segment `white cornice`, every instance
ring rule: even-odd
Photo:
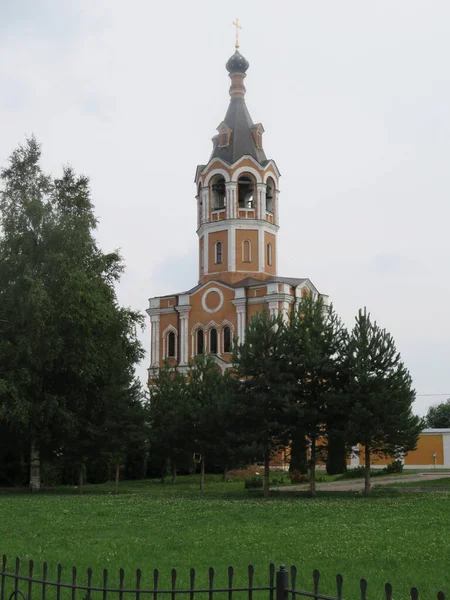
[[[243,229],[256,230],[263,228],[269,232],[275,234],[279,231],[279,226],[262,219],[244,219],[235,218],[231,219],[225,219],[221,221],[212,221],[202,224],[197,230],[197,234],[200,238],[207,231],[210,233],[227,230],[229,228],[234,225],[235,226],[239,225],[239,228]]]

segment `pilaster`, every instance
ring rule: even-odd
[[[180,350],[179,365],[182,366],[187,365],[189,361],[188,354],[188,336],[189,314],[191,307],[189,301],[190,300],[188,295],[179,295],[179,303],[176,309],[180,316]]]

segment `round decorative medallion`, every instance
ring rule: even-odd
[[[224,299],[222,291],[218,288],[213,287],[208,289],[204,294],[202,298],[202,306],[204,310],[210,313],[218,312],[223,305]]]

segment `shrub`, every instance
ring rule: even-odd
[[[298,470],[294,470],[289,473],[289,478],[291,482],[291,483],[295,484],[306,483],[309,481],[308,477],[307,477],[299,471]]]
[[[262,478],[254,477],[250,478],[245,480],[245,489],[251,489],[262,488],[263,486],[263,482]]]
[[[401,460],[397,459],[383,469],[383,472],[388,474],[395,473],[402,473],[403,471],[403,464]]]

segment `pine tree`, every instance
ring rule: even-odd
[[[152,455],[153,462],[158,461],[161,466],[161,480],[164,481],[167,461],[171,462],[172,476],[172,482],[175,483],[177,474],[177,466],[185,457],[187,453],[193,452],[193,430],[191,406],[187,388],[186,376],[182,373],[173,369],[167,361],[159,370],[158,375],[149,390],[150,394],[148,409],[150,434],[150,451]]]
[[[310,454],[309,467],[311,496],[315,496],[315,472],[318,456],[322,449],[319,440],[326,437],[327,427],[334,409],[333,405],[338,395],[338,386],[340,374],[340,365],[339,358],[345,338],[345,331],[340,320],[332,307],[325,307],[321,298],[314,300],[311,295],[302,297],[297,310],[293,312],[284,334],[284,348],[286,380],[289,384],[289,392],[293,407],[292,426],[293,432],[300,428],[307,433],[310,443]]]
[[[349,412],[348,431],[353,443],[360,443],[364,448],[365,478],[365,494],[370,495],[370,467],[372,454],[396,457],[415,449],[424,422],[412,413],[412,404],[415,398],[411,377],[396,349],[392,336],[370,319],[370,314],[360,310],[350,337],[346,360],[346,368],[348,372],[348,394],[351,404]]]
[[[247,326],[245,332],[245,340],[242,344],[235,346],[233,358],[235,375],[240,382],[240,404],[242,408],[241,422],[242,434],[246,433],[249,443],[253,443],[255,448],[261,452],[264,462],[264,496],[269,497],[270,472],[269,467],[270,459],[277,450],[288,445],[289,439],[289,401],[286,394],[284,377],[285,365],[282,354],[284,324],[281,316],[270,316],[267,309],[253,317]]]

